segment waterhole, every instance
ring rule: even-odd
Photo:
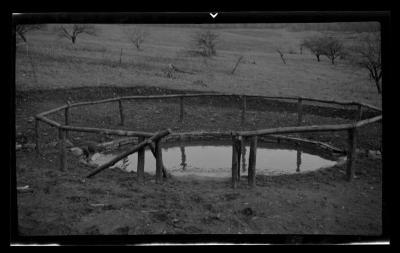
[[[210,142],[184,143],[184,142],[165,145],[162,149],[163,162],[166,169],[171,175],[181,177],[222,178],[231,178],[232,146],[227,142],[218,142],[214,141]],[[326,155],[319,155],[315,152],[311,153],[297,147],[282,147],[282,145],[269,145],[261,144],[257,149],[256,173],[264,175],[276,175],[300,173],[313,171],[324,168],[331,167],[346,159],[343,157],[337,157]],[[136,172],[137,164],[137,152],[116,163],[112,168],[118,168],[124,171],[131,172]],[[145,155],[145,172],[155,175],[156,165],[155,158],[150,150],[146,148]],[[240,161],[240,170],[242,175],[247,175],[249,154],[249,147],[247,146],[242,153]],[[103,164],[111,159],[116,155],[115,153],[103,154],[95,153],[92,158],[93,163],[99,165]]]

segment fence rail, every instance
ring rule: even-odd
[[[237,169],[240,164],[241,153],[247,139],[250,139],[250,147],[248,184],[255,187],[255,171],[257,144],[257,137],[265,135],[296,133],[314,132],[335,131],[348,131],[347,170],[347,179],[350,181],[354,174],[353,165],[356,156],[355,149],[356,151],[357,128],[382,120],[382,114],[368,119],[361,120],[364,107],[378,112],[382,112],[381,108],[365,103],[347,101],[325,100],[305,97],[248,95],[221,93],[201,93],[199,94],[181,94],[159,95],[137,96],[127,96],[84,102],[71,103],[40,113],[35,116],[35,141],[37,154],[40,154],[39,147],[39,120],[58,129],[59,134],[60,152],[60,169],[65,170],[66,164],[65,139],[69,132],[73,131],[78,132],[87,132],[123,136],[132,136],[139,137],[140,142],[136,146],[120,155],[111,161],[101,166],[87,176],[90,177],[96,174],[102,170],[112,165],[124,157],[138,151],[138,181],[143,182],[144,147],[150,145],[157,164],[156,182],[159,182],[162,173],[166,174],[162,161],[162,156],[160,146],[160,139],[166,135],[177,136],[198,136],[205,135],[209,136],[232,137],[232,187],[236,188],[237,184],[240,180],[240,170]],[[130,131],[124,130],[73,126],[69,125],[69,112],[70,108],[88,105],[117,102],[120,116],[120,125],[125,125],[125,120],[123,100],[156,99],[166,99],[179,98],[179,122],[183,122],[184,118],[184,98],[201,97],[206,96],[227,96],[239,98],[242,102],[240,118],[242,125],[246,120],[246,98],[276,99],[281,99],[297,101],[297,119],[296,126],[292,127],[283,127],[264,129],[249,131],[218,131],[202,132],[198,131],[178,133],[172,133],[170,129],[155,133],[139,131]],[[353,123],[346,124],[301,126],[303,113],[303,101],[308,101],[349,106],[358,106],[358,116]],[[63,125],[46,117],[47,115],[64,110],[65,120]]]

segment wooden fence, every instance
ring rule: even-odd
[[[166,171],[163,165],[161,147],[160,143],[162,138],[172,133],[169,129],[156,133],[87,127],[70,126],[70,108],[105,103],[110,103],[117,102],[120,119],[120,125],[125,125],[125,116],[124,112],[123,101],[130,100],[157,99],[179,99],[179,121],[184,122],[184,99],[193,97],[220,96],[237,97],[241,102],[241,124],[246,123],[247,98],[274,99],[281,99],[294,101],[297,105],[297,117],[296,126],[292,127],[284,127],[264,129],[249,131],[223,132],[197,132],[179,133],[179,135],[198,135],[231,136],[232,140],[232,187],[236,188],[240,179],[240,160],[247,142],[249,142],[250,147],[248,177],[248,185],[255,186],[257,144],[258,138],[265,135],[275,136],[279,134],[333,131],[348,131],[347,166],[347,180],[350,181],[354,173],[353,166],[356,155],[357,129],[368,124],[374,123],[382,120],[382,114],[368,119],[362,120],[363,109],[367,108],[381,113],[383,111],[379,108],[365,103],[325,100],[302,97],[286,97],[282,96],[278,97],[253,95],[244,95],[220,93],[202,93],[200,94],[182,94],[162,95],[140,96],[126,96],[94,101],[73,103],[67,102],[67,104],[45,112],[40,113],[35,116],[35,134],[36,152],[40,155],[39,142],[39,123],[40,121],[58,129],[58,136],[60,145],[60,169],[65,171],[67,164],[65,142],[70,132],[86,132],[122,136],[131,136],[138,137],[139,141],[137,145],[90,173],[87,177],[91,177],[106,168],[114,164],[128,155],[133,153],[138,152],[138,162],[137,167],[138,181],[143,183],[144,167],[144,148],[149,145],[156,160],[156,181],[160,183],[162,172],[166,177]],[[358,115],[354,122],[349,124],[323,125],[316,125],[302,126],[303,114],[303,101],[316,102],[346,106],[357,106]],[[64,124],[61,124],[46,117],[47,115],[64,110]]]

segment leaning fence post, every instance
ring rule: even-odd
[[[140,148],[138,152],[137,163],[137,179],[139,183],[144,183],[144,174],[145,156],[145,148]],[[139,137],[138,139],[138,143],[140,143],[144,141],[146,139],[143,137]]]
[[[351,180],[354,176],[354,162],[356,158],[356,144],[357,128],[355,127],[348,130],[348,141],[347,160],[347,165],[346,176],[348,181],[352,181]]]
[[[241,123],[244,124],[246,119],[246,104],[247,100],[246,102],[247,99],[246,95],[242,95],[242,110],[241,119]]]
[[[236,136],[232,136],[232,188],[236,188],[237,187],[238,175],[238,155],[237,144],[237,140]]]
[[[236,139],[237,155],[238,159],[237,174],[237,181],[240,182],[241,172],[240,173],[241,155],[242,153],[241,148],[242,148],[241,144],[242,136],[240,136]]]
[[[70,104],[68,100],[67,102],[67,106],[64,110],[65,125],[69,125],[69,110]],[[69,132],[67,130],[63,130],[65,131],[66,138],[69,139]]]
[[[60,158],[60,170],[63,171],[66,169],[67,165],[66,156],[65,139],[65,130],[61,127],[59,127],[58,130],[59,141],[58,146],[59,144]]]
[[[40,155],[39,144],[39,119],[37,118],[35,118],[35,146],[36,154],[39,155]]]
[[[156,183],[161,183],[162,181],[162,172],[163,168],[162,155],[162,151],[160,141],[161,143],[160,139],[159,139],[155,141],[156,155]]]
[[[252,136],[251,139],[250,146],[249,161],[248,178],[248,182],[249,186],[254,187],[255,185],[256,167],[256,163],[257,145],[257,136]]]
[[[300,96],[298,99],[297,112],[298,116],[297,121],[297,126],[300,126],[302,122],[302,115],[303,117],[302,113],[303,114],[302,110],[303,112],[302,99]]]
[[[180,122],[183,122],[184,114],[184,105],[183,101],[184,97],[182,95],[180,98]]]
[[[121,98],[120,97],[118,101],[119,105],[120,121],[120,125],[123,126],[124,124],[124,118],[123,107]]]

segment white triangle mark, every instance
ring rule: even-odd
[[[211,18],[215,18],[218,14],[219,13],[213,13],[215,14],[211,13],[209,14],[213,17]]]

